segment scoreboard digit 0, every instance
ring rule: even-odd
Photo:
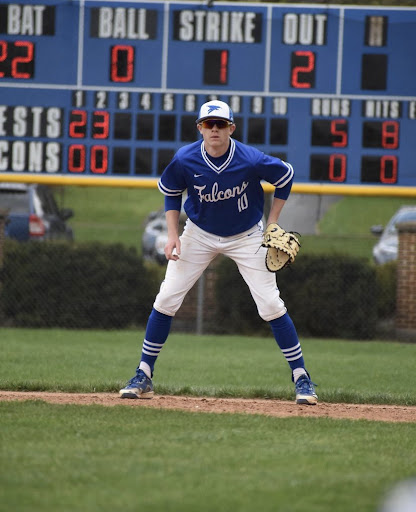
[[[416,61],[412,53],[416,43],[416,8],[287,5],[229,2],[214,3],[161,1],[75,0],[71,2],[26,0],[0,2],[0,178],[6,181],[14,176],[67,177],[76,183],[88,176],[99,180],[112,176],[132,182],[159,175],[179,147],[197,139],[195,121],[200,104],[212,98],[227,101],[234,111],[237,127],[234,138],[289,161],[295,169],[297,184],[371,185],[386,189],[416,186]]]

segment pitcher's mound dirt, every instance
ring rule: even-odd
[[[404,422],[416,422],[416,407],[381,405],[345,404],[319,403],[315,406],[301,406],[289,401],[254,399],[210,398],[157,395],[152,400],[144,400],[120,399],[117,393],[90,393],[86,394],[39,392],[22,392],[0,391],[0,401],[14,401],[37,400],[58,404],[68,404],[89,405],[94,404],[106,406],[149,407],[163,409],[185,410],[195,412],[232,413],[258,414],[276,417],[327,417],[341,419],[363,419],[375,421]]]

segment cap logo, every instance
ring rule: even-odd
[[[209,114],[214,111],[217,110],[221,110],[221,107],[219,106],[211,105],[209,106],[208,107],[208,114]]]

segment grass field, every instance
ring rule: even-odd
[[[135,247],[141,253],[141,238],[145,219],[151,211],[157,210],[163,207],[163,196],[157,189],[138,189],[95,187],[66,187],[63,191],[65,205],[72,208],[75,214],[70,222],[75,234],[76,241],[80,242],[97,241],[105,243],[121,243],[130,247]]]
[[[345,512],[375,512],[388,489],[396,482],[414,475],[416,466],[416,423],[392,423],[322,418],[273,418],[257,415],[198,413],[139,408],[47,404],[39,401],[26,402],[0,402],[0,512],[30,512],[121,512],[147,509],[156,512],[232,511]],[[116,391],[132,374],[137,363],[143,331],[92,331],[0,329],[0,390]],[[256,396],[293,399],[293,387],[286,364],[272,339],[181,335],[173,333],[159,358],[155,379],[155,393],[178,393],[218,396]],[[416,405],[414,365],[416,346],[411,344],[305,339],[301,344],[321,400]]]
[[[349,512],[354,509],[364,512],[373,512],[388,488],[394,483],[411,475],[416,465],[415,425],[323,419],[275,419],[259,416],[203,414],[121,407],[106,408],[98,406],[52,405],[39,402],[22,403],[0,403],[2,442],[0,462],[2,466],[0,511],[61,512],[65,511],[102,512],[149,510],[157,512],[266,511],[315,512]]]
[[[2,359],[0,375],[0,389],[19,390],[39,390],[81,392],[104,391],[117,392],[133,374],[139,359],[144,331],[77,331],[53,329],[1,329],[0,348]],[[172,333],[158,360],[156,378],[158,394],[176,394],[293,399],[293,386],[290,379],[290,371],[273,338],[229,336],[200,336]],[[416,344],[306,339],[301,341],[306,362],[313,379],[319,384],[318,393],[322,401],[333,402],[416,405],[414,365],[416,358]]]

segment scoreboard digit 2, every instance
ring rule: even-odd
[[[416,45],[416,8],[358,6],[265,4],[230,2],[215,3],[160,1],[75,0],[67,3],[56,0],[18,0],[0,3],[0,178],[5,181],[13,176],[66,177],[76,183],[89,176],[101,180],[111,176],[131,182],[158,177],[179,147],[199,138],[195,125],[199,105],[213,98],[228,102],[236,115],[235,138],[291,162],[296,172],[296,182],[308,186],[318,184],[370,186],[392,189],[416,187],[416,61],[412,52]]]

